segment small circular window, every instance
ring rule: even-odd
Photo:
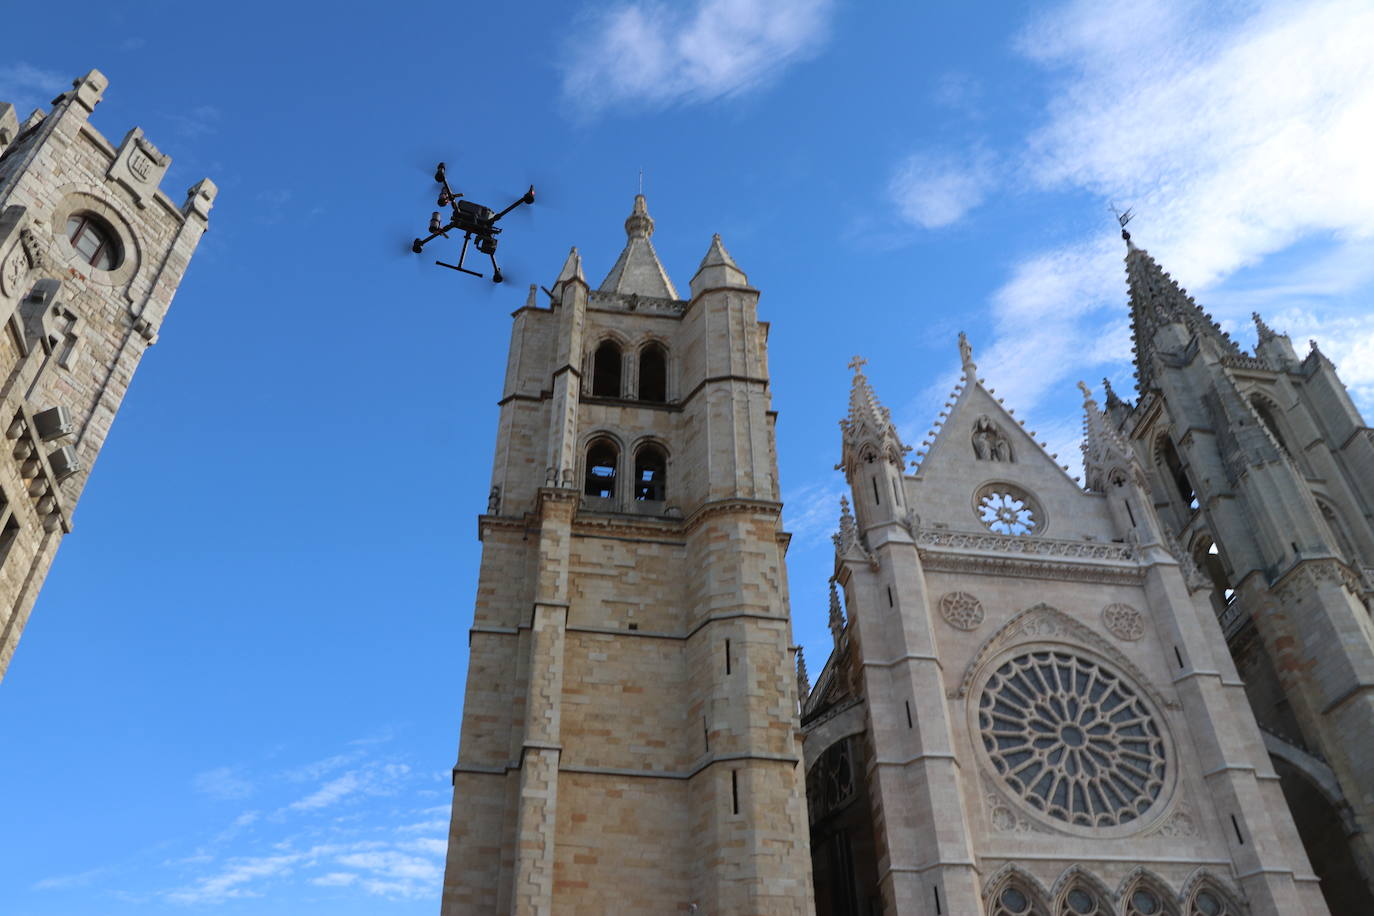
[[[980,489],[975,500],[975,509],[979,519],[990,531],[1006,535],[1029,535],[1039,530],[1043,524],[1040,511],[1028,494],[1015,486],[995,482]]]
[[[72,214],[68,219],[66,231],[70,244],[84,262],[97,269],[107,271],[116,269],[123,260],[123,252],[116,233],[107,223],[92,214],[83,212]]]

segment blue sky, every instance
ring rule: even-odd
[[[833,470],[854,353],[913,446],[923,439],[957,373],[956,332],[968,331],[984,377],[1076,469],[1081,378],[1131,391],[1122,250],[1107,204],[1135,207],[1134,236],[1244,343],[1255,307],[1299,346],[1317,336],[1368,413],[1374,400],[1374,89],[1374,9],[1368,2],[928,4],[808,0],[686,0],[682,2],[347,5],[76,3],[58,21],[37,3],[6,11],[6,33],[26,36],[0,64],[0,97],[28,112],[94,65],[112,81],[93,123],[114,141],[136,123],[174,160],[163,187],[174,197],[205,174],[222,188],[208,234],[113,429],[0,693],[1,875],[6,914],[428,914],[436,911],[478,553],[474,516],[484,509],[510,317],[531,282],[548,284],[575,243],[595,284],[614,263],[641,167],[661,259],[682,290],[716,231],[759,289],[770,341],[796,634],[815,674],[826,656],[825,601],[841,476]],[[535,181],[540,203],[510,219],[501,252],[512,282],[500,287],[440,270],[404,251],[432,210],[431,170],[440,158],[469,197],[500,205]]]

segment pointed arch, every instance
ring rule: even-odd
[[[1075,864],[1068,867],[1056,881],[1051,893],[1056,907],[1051,911],[1057,916],[1116,916],[1115,896],[1102,880],[1079,864]]]
[[[1184,916],[1248,916],[1248,910],[1240,902],[1240,896],[1209,869],[1202,867],[1193,872],[1185,883],[1178,899],[1182,903]]]
[[[1119,886],[1118,899],[1122,901],[1122,909],[1125,916],[1181,916],[1176,895],[1165,880],[1154,872],[1143,867],[1137,867],[1125,876]]]
[[[1355,546],[1345,521],[1338,509],[1325,498],[1314,493],[1314,498],[1321,513],[1323,521],[1329,530],[1340,554],[1345,561],[1356,566],[1361,565],[1361,557]]]
[[[622,351],[620,343],[608,336],[598,344],[593,354],[591,395],[595,396],[608,397],[620,397],[622,393]]]
[[[638,501],[663,502],[667,497],[666,477],[667,473],[667,452],[655,442],[650,441],[642,444],[635,451],[633,488],[633,498]]]
[[[1005,649],[1020,643],[1037,642],[1052,642],[1075,648],[1085,648],[1100,655],[1127,675],[1161,712],[1176,705],[1166,701],[1153,684],[1133,662],[1101,636],[1086,626],[1058,609],[1041,602],[1015,615],[985,641],[966,667],[959,686],[952,694],[952,698],[966,697],[977,675],[991,659]]]
[[[1155,462],[1167,479],[1171,482],[1183,505],[1190,512],[1199,508],[1197,495],[1181,458],[1172,440],[1167,431],[1161,431],[1155,441]]]
[[[1016,865],[1009,863],[997,871],[984,885],[984,895],[985,907],[990,916],[1049,916],[1051,911],[1049,905],[1050,895],[1042,883],[1033,876]]]
[[[603,435],[592,438],[586,447],[584,473],[584,495],[604,499],[614,499],[616,492],[616,479],[618,475],[620,451],[619,445],[609,436]]]
[[[638,350],[638,399],[645,402],[656,403],[665,403],[667,399],[667,383],[668,355],[666,347],[658,340],[650,340]]]

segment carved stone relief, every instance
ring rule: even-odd
[[[1143,616],[1137,609],[1125,604],[1113,603],[1103,608],[1102,615],[1104,627],[1114,636],[1124,641],[1137,641],[1145,635],[1145,629]]]
[[[982,623],[985,617],[984,609],[977,598],[965,592],[949,592],[940,599],[939,605],[941,616],[950,626],[963,631],[972,631]]]
[[[998,461],[1011,463],[1013,459],[1010,442],[999,426],[984,414],[975,421],[972,433],[972,443],[975,456],[978,460]]]

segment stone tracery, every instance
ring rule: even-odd
[[[1068,652],[1046,650],[1025,653],[1005,661],[985,684],[978,701],[978,725],[989,760],[1008,788],[1034,811],[1067,824],[1083,827],[1115,827],[1136,820],[1154,806],[1165,788],[1166,756],[1160,726],[1135,690],[1121,677],[1095,663]]]

